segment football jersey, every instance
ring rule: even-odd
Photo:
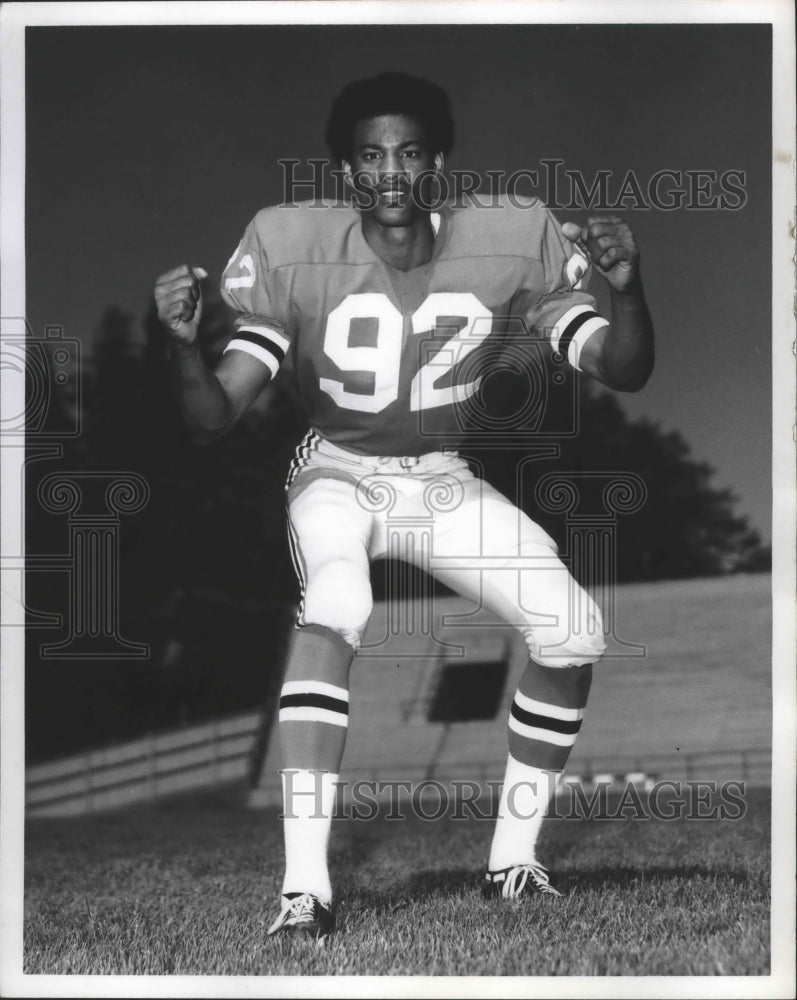
[[[365,240],[358,211],[349,205],[311,203],[262,209],[249,224],[221,279],[222,296],[236,312],[235,332],[226,350],[244,350],[262,362],[273,376],[290,351],[299,389],[312,429],[338,446],[365,455],[410,456],[457,445],[467,433],[467,412],[490,365],[513,337],[543,336],[577,368],[579,353],[588,337],[606,324],[583,285],[588,268],[587,258],[563,237],[555,218],[539,202],[502,199],[492,206],[443,207],[432,219],[437,231],[430,261],[403,273],[384,262]]]

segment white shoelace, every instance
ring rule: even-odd
[[[268,929],[268,934],[272,934],[285,925],[291,925],[309,918],[313,918],[315,910],[315,899],[309,892],[289,901],[272,925]]]
[[[539,892],[547,894],[562,895],[550,885],[547,870],[540,865],[529,863],[514,867],[509,871],[502,887],[502,897],[507,898],[514,898],[520,895],[523,891],[530,876]]]

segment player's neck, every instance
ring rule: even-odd
[[[431,258],[434,246],[435,234],[429,217],[425,214],[408,226],[383,226],[366,213],[362,215],[362,226],[365,239],[377,255],[390,266],[402,271],[407,271],[427,263]]]

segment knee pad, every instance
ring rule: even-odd
[[[606,646],[601,611],[592,599],[588,598],[580,603],[583,611],[576,620],[564,614],[556,626],[526,626],[520,629],[528,646],[530,658],[542,666],[552,668],[564,668],[584,665],[598,661],[605,654]]]
[[[356,650],[359,646],[372,610],[373,602],[369,576],[356,564],[343,560],[333,560],[321,565],[307,584],[304,603],[303,624],[314,624],[324,626],[337,632]]]

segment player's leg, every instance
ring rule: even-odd
[[[441,515],[435,523],[433,573],[446,585],[497,614],[524,634],[530,657],[513,701],[509,722],[509,752],[489,863],[490,872],[498,872],[498,883],[508,896],[528,886],[542,892],[553,892],[543,869],[536,862],[536,843],[547,807],[579,733],[590,687],[593,663],[599,659],[605,648],[600,612],[591,597],[578,585],[556,554],[555,542],[537,525],[483,482],[471,487],[456,510]],[[469,556],[467,568],[445,568],[445,559]],[[513,869],[524,866],[529,868],[510,876]]]
[[[283,888],[283,911],[272,929],[279,930],[295,917],[297,925],[314,930],[319,917],[313,897],[329,909],[332,895],[327,862],[327,850],[340,764],[343,755],[348,721],[348,681],[350,664],[370,614],[372,604],[367,547],[371,518],[357,502],[353,484],[332,478],[314,478],[310,485],[293,489],[289,509],[289,526],[293,553],[303,589],[303,600],[280,696],[279,725],[283,771],[284,831],[286,866]]]
[[[487,888],[511,897],[526,887],[545,893],[556,894],[537,858],[537,844],[544,817],[580,730],[592,680],[592,664],[562,668],[545,667],[530,659],[522,676],[511,706],[509,721],[509,748],[488,864]]]

